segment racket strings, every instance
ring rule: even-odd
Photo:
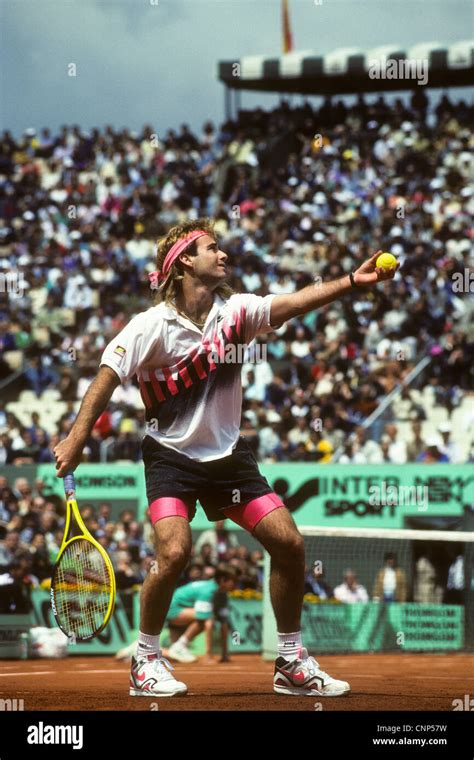
[[[112,579],[105,560],[95,546],[85,539],[72,541],[65,549],[56,566],[52,584],[58,621],[64,631],[81,639],[90,637],[101,628],[109,607],[112,588]]]

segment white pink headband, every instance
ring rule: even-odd
[[[170,249],[167,254],[161,269],[150,273],[148,275],[152,288],[157,288],[159,282],[165,280],[173,263],[178,257],[192,242],[200,237],[209,233],[203,230],[194,230],[184,237],[179,239]]]

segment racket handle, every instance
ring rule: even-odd
[[[70,493],[74,493],[76,489],[74,475],[72,471],[69,471],[64,477],[64,489],[67,496]]]

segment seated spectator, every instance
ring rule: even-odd
[[[307,571],[305,578],[304,594],[308,593],[316,595],[322,600],[327,600],[334,596],[334,592],[328,583],[324,580],[324,572],[320,570],[318,564],[315,564],[312,569]]]
[[[32,422],[31,426],[28,427],[27,430],[32,436],[34,442],[39,444],[38,438],[38,434],[41,434],[42,439],[43,443],[48,440],[48,436],[46,431],[40,424],[40,418],[38,412],[32,412],[31,418]]]
[[[391,463],[398,464],[404,464],[407,460],[406,445],[404,441],[399,438],[397,426],[391,423],[385,425],[385,433],[390,439],[389,455]]]
[[[288,441],[294,446],[298,446],[300,443],[305,445],[309,442],[310,436],[310,430],[307,421],[305,417],[298,417],[296,420],[296,425],[289,431],[288,436]]]
[[[28,586],[24,581],[24,566],[20,559],[15,559],[6,568],[0,569],[0,614],[27,614],[31,608],[31,604],[29,596]]]
[[[40,356],[35,356],[30,359],[29,365],[24,373],[27,381],[39,398],[45,389],[52,385],[56,386],[59,380],[58,373]]]
[[[132,566],[132,558],[129,552],[122,550],[117,561],[115,572],[117,591],[123,591],[128,590],[141,582],[141,578],[140,574],[136,572]]]
[[[449,567],[445,593],[444,592],[443,603],[448,604],[464,604],[465,577],[464,572],[464,555],[462,554],[461,547],[459,547],[453,552],[452,561]]]
[[[417,457],[416,461],[422,463],[430,464],[441,463],[447,463],[450,461],[448,455],[443,452],[443,440],[437,435],[428,437],[426,444],[426,449]]]
[[[210,550],[207,555],[210,559],[212,564],[216,564],[219,562],[227,559],[228,550],[239,546],[238,539],[235,530],[229,530],[227,526],[226,520],[215,521],[215,527],[202,532],[195,543],[195,551],[199,556],[204,545],[210,546]]]
[[[20,541],[20,534],[15,531],[7,533],[4,539],[0,540],[0,569],[9,566],[17,556],[22,547]]]
[[[401,568],[397,567],[397,555],[393,552],[387,552],[384,557],[384,565],[377,574],[374,586],[372,597],[374,601],[393,602],[407,602],[407,587],[406,574]]]
[[[454,464],[458,464],[463,462],[463,458],[460,451],[459,447],[455,442],[451,440],[452,426],[448,421],[446,421],[439,424],[438,429],[438,433],[440,434],[442,441],[440,448],[441,453],[449,458],[446,460]]]
[[[383,462],[383,455],[380,447],[378,443],[370,438],[368,430],[359,425],[354,432],[358,451],[364,458],[366,464],[377,464]]]
[[[132,561],[136,563],[139,563],[145,550],[143,537],[142,534],[143,527],[139,522],[133,521],[128,525],[127,542]]]
[[[369,600],[368,593],[364,586],[358,583],[356,574],[351,570],[349,569],[344,572],[344,582],[334,589],[334,597],[341,602],[346,603],[351,603],[368,602]]]
[[[103,528],[109,523],[111,515],[112,509],[110,502],[102,502],[98,507],[97,514],[97,518],[99,525]]]
[[[214,566],[213,559],[213,550],[211,544],[207,543],[202,543],[199,552],[197,552],[197,556],[201,561],[203,565],[203,573],[206,566]]]
[[[438,583],[438,574],[429,551],[422,554],[417,560],[415,566],[414,588],[413,601],[422,604],[435,604],[441,602],[442,590]]]
[[[279,414],[273,410],[269,410],[266,415],[267,424],[261,427],[259,437],[259,459],[262,461],[273,456],[280,444],[280,433],[279,435],[281,418]]]
[[[422,436],[422,423],[418,420],[413,421],[411,426],[412,432],[412,438],[407,445],[407,460],[410,462],[414,462],[422,454],[426,447],[425,441]]]
[[[40,582],[47,578],[50,578],[53,570],[53,562],[50,557],[47,549],[45,539],[43,534],[38,532],[33,537],[29,549],[31,556],[31,572],[38,578]]]

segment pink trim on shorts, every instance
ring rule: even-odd
[[[159,520],[167,517],[176,516],[180,516],[189,520],[189,509],[185,502],[178,498],[170,497],[160,497],[152,502],[149,507],[148,512],[151,521],[153,525]]]
[[[273,492],[257,498],[244,505],[239,505],[228,507],[222,511],[225,515],[246,530],[251,532],[262,519],[264,517],[275,509],[285,506],[278,495]]]

